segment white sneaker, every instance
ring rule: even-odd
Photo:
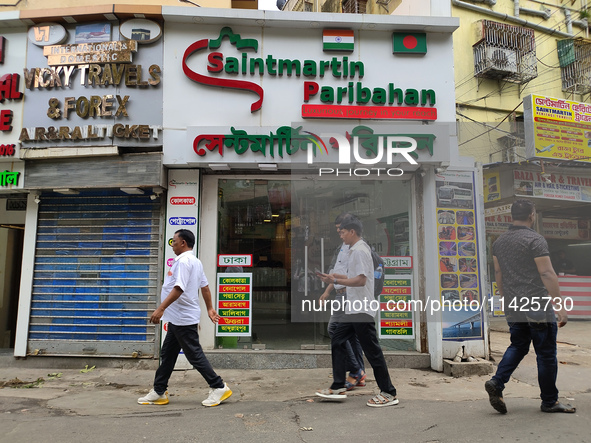
[[[147,405],[165,405],[169,403],[168,393],[167,391],[162,395],[157,394],[152,388],[149,393],[145,396],[138,399],[138,404]]]
[[[225,382],[224,384],[224,388],[210,389],[208,398],[201,402],[203,406],[211,407],[219,405],[220,403],[229,398],[232,394],[232,392]]]

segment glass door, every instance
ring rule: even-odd
[[[252,322],[252,337],[238,337],[235,346],[239,348],[265,344],[266,349],[330,349],[330,340],[326,331],[330,312],[320,308],[318,300],[324,289],[322,282],[316,277],[316,271],[328,272],[335,252],[342,244],[334,225],[335,217],[344,212],[351,212],[362,220],[364,227],[364,238],[380,256],[411,255],[412,236],[410,214],[410,183],[402,181],[357,180],[263,179],[254,177],[243,179],[219,179],[218,184],[218,254],[253,254],[253,267],[242,270],[253,273]],[[414,340],[384,339],[381,344],[386,349],[415,350]],[[218,268],[218,272],[237,272],[231,268]]]

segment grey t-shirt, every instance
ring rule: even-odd
[[[497,258],[502,274],[504,308],[508,321],[528,322],[528,320],[551,321],[555,320],[552,304],[545,297],[550,297],[543,283],[536,265],[535,258],[549,255],[548,245],[544,237],[532,229],[524,226],[511,226],[508,231],[502,234],[493,245],[493,255]],[[536,302],[540,303],[539,308]]]

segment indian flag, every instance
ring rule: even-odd
[[[352,52],[354,49],[354,30],[341,30],[332,29],[328,30],[323,30],[323,51],[345,51]]]

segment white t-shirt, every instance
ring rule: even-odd
[[[363,275],[367,278],[365,285],[360,287],[347,287],[347,300],[351,303],[346,306],[345,314],[353,314],[364,313],[374,317],[377,311],[371,309],[370,303],[375,300],[374,293],[374,275],[373,262],[370,249],[366,242],[360,239],[350,249],[347,267],[347,278],[353,278],[359,275]]]
[[[199,323],[201,312],[199,302],[199,289],[208,285],[207,279],[204,273],[201,261],[195,257],[192,251],[187,251],[175,257],[172,267],[169,272],[165,277],[161,293],[161,301],[165,300],[175,286],[178,286],[183,292],[180,297],[167,308],[163,315],[162,320],[180,326],[192,325]]]
[[[329,273],[346,275],[347,271],[347,266],[349,255],[349,246],[343,243],[340,249],[333,269]],[[346,287],[342,285],[336,284],[334,285],[335,291]]]

